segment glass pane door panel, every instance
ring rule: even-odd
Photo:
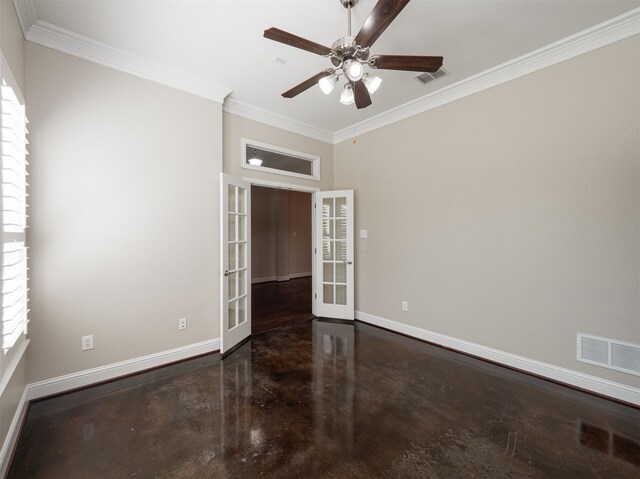
[[[347,265],[344,263],[336,263],[335,266],[335,282],[338,283],[346,283],[347,281]]]
[[[341,241],[336,241],[336,260],[339,261],[346,261],[347,259],[347,242],[343,240],[339,240]]]
[[[323,240],[323,246],[322,244],[323,252],[323,260],[328,261],[332,261],[333,259],[333,243],[329,240]]]
[[[323,282],[333,282],[334,280],[334,263],[325,262],[324,264],[323,262],[323,279],[322,277]]]
[[[246,296],[239,299],[238,318],[238,324],[241,324],[248,320],[247,319],[246,298]]]
[[[334,207],[333,209],[334,203],[333,198],[325,198],[323,201],[322,211],[322,215],[323,219],[326,218],[330,218],[334,217]]]
[[[231,241],[236,241],[236,215],[234,214],[229,214],[228,217],[228,240]]]
[[[236,212],[236,187],[233,185],[229,185],[228,188],[228,211],[231,212]]]
[[[236,319],[236,314],[237,310],[236,306],[237,300],[231,300],[228,304],[228,328],[230,329],[234,328],[237,324]]]
[[[229,298],[232,299],[236,297],[237,295],[237,280],[236,273],[230,273],[228,277]]]
[[[336,219],[335,222],[335,238],[338,239],[346,239],[347,235],[347,224],[346,219]]]
[[[347,292],[346,285],[336,285],[335,288],[335,304],[342,305],[346,305],[347,303]]]
[[[246,244],[247,243],[243,242],[238,244],[238,269],[246,268]]]
[[[333,295],[334,285],[332,284],[324,284],[323,287],[323,302],[326,304],[334,304],[334,299]]]
[[[238,227],[238,238],[236,238],[240,241],[245,241],[246,239],[246,216],[239,216],[237,217]]]
[[[246,212],[246,195],[247,193],[245,189],[240,189],[239,188],[237,200],[238,198],[238,207],[237,212],[243,214],[247,213]]]
[[[347,214],[347,201],[346,197],[337,197],[335,200],[335,209],[336,211],[335,216],[337,217],[346,218]]]
[[[246,294],[246,271],[245,269],[238,271],[238,296],[242,296]]]
[[[236,255],[237,257],[236,248],[236,244],[234,243],[229,243],[228,248],[228,270],[231,271],[236,269]]]
[[[329,219],[323,219],[322,228],[323,234],[323,238],[332,239],[334,238],[333,227],[333,220]]]

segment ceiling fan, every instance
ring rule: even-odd
[[[286,98],[292,98],[305,91],[317,83],[326,95],[331,92],[343,74],[346,80],[340,100],[344,104],[355,103],[358,109],[365,108],[372,104],[370,95],[376,91],[382,80],[378,77],[365,71],[365,66],[375,69],[400,70],[435,73],[442,65],[443,57],[439,56],[375,55],[370,55],[370,48],[408,3],[411,0],[379,0],[357,35],[351,36],[351,9],[359,0],[339,0],[348,11],[348,34],[334,42],[331,48],[273,27],[264,31],[265,38],[285,44],[327,57],[331,60],[333,67],[324,70],[287,91],[281,95]]]

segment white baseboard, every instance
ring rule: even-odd
[[[276,281],[276,276],[267,276],[269,277],[254,278],[251,280],[252,284],[253,284]]]
[[[360,321],[387,329],[475,356],[563,383],[636,405],[640,405],[640,389],[560,367],[495,349],[412,326],[359,311],[355,311],[355,317]]]
[[[304,277],[308,277],[312,276],[312,272],[304,272],[302,273],[294,273],[289,275],[290,279],[295,279]]]
[[[9,467],[12,454],[15,448],[23,421],[27,411],[28,401],[28,385],[24,390],[24,391],[16,410],[4,441],[0,454],[0,477],[5,477]]]
[[[153,354],[74,373],[33,383],[27,385],[28,400],[32,400],[82,387],[160,366],[192,357],[220,350],[220,339],[213,339]]]
[[[293,279],[312,276],[312,272],[304,272],[302,273],[294,273],[289,275],[283,276],[272,276],[257,278],[253,278],[251,282],[253,284],[268,282],[277,281],[281,282],[282,281],[287,281]]]

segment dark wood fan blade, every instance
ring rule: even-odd
[[[354,91],[354,98],[357,109],[362,109],[367,107],[371,105],[372,101],[369,92],[364,84],[362,80],[355,82],[351,82],[352,87]]]
[[[331,49],[327,47],[309,40],[284,31],[274,27],[264,30],[264,37],[268,39],[282,43],[323,56],[331,54]]]
[[[363,48],[370,47],[386,29],[409,2],[411,0],[379,0],[362,27],[355,39],[355,43]]]
[[[317,84],[320,79],[324,77],[329,76],[333,72],[330,68],[329,70],[325,70],[317,74],[294,87],[287,91],[282,94],[283,97],[288,98],[292,98],[312,87],[313,85]]]
[[[392,55],[377,55],[370,58],[370,64],[373,68],[380,69],[397,70],[423,72],[436,72],[442,65],[443,61],[443,57],[439,56],[414,56]]]

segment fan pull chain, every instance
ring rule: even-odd
[[[356,132],[356,111],[354,108],[353,113],[353,131],[352,142],[354,145],[357,141]]]

